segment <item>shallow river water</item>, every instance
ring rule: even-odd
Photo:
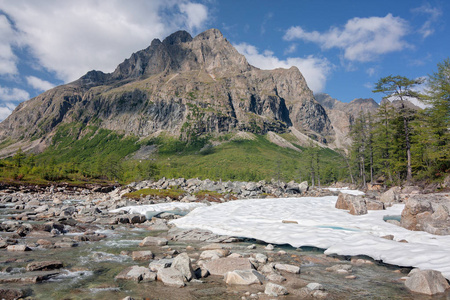
[[[115,225],[113,226],[94,226],[96,233],[105,234],[106,238],[96,242],[80,242],[77,247],[44,249],[32,247],[33,251],[25,252],[8,252],[4,249],[0,249],[0,270],[10,268],[9,273],[1,272],[0,277],[15,275],[26,274],[25,267],[31,261],[61,260],[65,266],[59,275],[41,283],[27,285],[19,284],[0,285],[0,287],[15,287],[27,290],[28,299],[122,299],[128,296],[139,299],[242,299],[246,292],[256,294],[260,292],[264,293],[264,286],[226,286],[221,276],[211,276],[201,279],[202,283],[189,283],[183,288],[166,287],[160,282],[139,283],[132,281],[118,281],[114,279],[119,272],[131,265],[148,266],[148,262],[134,262],[127,251],[144,250],[138,244],[145,236],[164,236],[168,232],[152,231],[130,225]],[[265,243],[253,240],[244,240],[240,242],[228,244],[231,248],[231,252],[246,254],[259,252],[266,254],[272,261],[301,265],[301,274],[282,274],[288,279],[286,287],[291,291],[299,289],[311,282],[321,283],[329,294],[330,299],[450,299],[449,293],[430,298],[411,293],[405,288],[401,278],[407,275],[410,269],[380,264],[369,259],[373,264],[353,265],[354,279],[348,279],[341,275],[326,271],[325,268],[341,263],[350,264],[350,257],[326,257],[320,249],[306,247],[297,249],[286,245],[277,245],[273,251],[264,250]],[[169,241],[168,246],[162,247],[157,246],[144,248],[152,251],[157,259],[173,254],[173,250],[187,253],[195,260],[201,252],[200,248],[207,243],[197,242],[181,242]],[[0,210],[2,220],[16,213],[9,207]],[[74,233],[48,238],[55,241],[65,238],[74,238]],[[278,299],[298,299],[294,292]],[[24,242],[32,246],[37,238],[27,238]],[[261,293],[257,299],[274,299]],[[0,232],[1,237],[8,237],[11,233]],[[250,244],[256,244],[256,249],[247,249]],[[287,254],[277,254],[281,250]]]

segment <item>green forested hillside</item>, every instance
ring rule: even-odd
[[[26,155],[19,151],[13,158],[1,160],[2,180],[15,180],[36,182],[57,181],[63,180],[77,182],[101,180],[119,181],[123,183],[136,180],[165,177],[172,178],[181,177],[192,178],[253,181],[274,179],[288,181],[293,180],[300,181],[306,180],[310,182],[313,175],[317,185],[319,180],[322,184],[344,179],[348,176],[342,156],[332,150],[316,147],[306,148],[298,147],[301,151],[283,148],[272,143],[264,136],[256,134],[254,139],[233,139],[233,134],[227,134],[214,138],[206,136],[188,142],[172,137],[166,136],[140,141],[136,138],[123,136],[112,131],[74,123],[59,127],[49,147],[43,153],[36,155]],[[143,159],[134,157],[134,153],[139,149],[148,146],[153,150]]]

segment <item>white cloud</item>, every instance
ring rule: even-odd
[[[189,30],[192,31],[202,28],[208,17],[208,11],[206,7],[204,5],[196,3],[182,3],[178,5],[181,12],[181,13],[185,14],[185,22]]]
[[[45,91],[50,89],[54,87],[55,86],[51,83],[34,76],[27,76],[26,79],[28,84],[31,86],[35,89],[41,91]]]
[[[16,88],[12,88],[2,87],[0,85],[0,101],[22,101],[26,100],[30,98],[29,93],[24,90]]]
[[[284,39],[290,41],[300,39],[305,41],[317,43],[324,49],[338,48],[344,50],[344,57],[351,61],[365,62],[374,60],[380,55],[404,49],[411,46],[402,38],[408,33],[408,23],[403,19],[389,14],[383,17],[355,18],[348,20],[343,28],[332,27],[327,32],[321,33],[317,31],[308,32],[299,26],[289,28],[284,35]]]
[[[423,14],[428,15],[427,19],[418,31],[423,36],[421,37],[425,38],[434,33],[433,23],[434,24],[439,19],[442,14],[442,12],[440,9],[431,7],[432,6],[428,2],[420,7],[419,7],[412,9],[412,13],[413,12],[417,14]]]
[[[297,44],[292,44],[286,49],[285,49],[284,53],[285,55],[290,54],[296,51],[297,49]]]
[[[12,45],[15,44],[15,33],[10,23],[5,15],[0,15],[0,37],[1,35],[0,42],[0,75],[14,75],[18,73],[16,64],[17,58],[13,52]]]
[[[154,38],[162,38],[181,28],[199,29],[209,16],[205,6],[185,0],[175,0],[171,1],[159,0],[148,1],[144,0],[127,1],[113,0],[104,1],[74,0],[60,1],[56,0],[38,1],[14,0],[16,1],[0,0],[0,9],[11,18],[17,30],[15,39],[20,39],[22,45],[28,49],[35,58],[39,65],[49,71],[55,72],[58,78],[66,82],[77,79],[88,71],[94,69],[110,72],[121,62],[136,50],[146,48]],[[1,41],[5,48],[11,47],[11,42]]]
[[[275,56],[273,52],[267,50],[260,54],[256,47],[245,43],[240,43],[242,44],[234,45],[238,51],[246,57],[249,63],[259,68],[264,69],[289,68],[296,65],[305,78],[310,89],[317,93],[323,91],[326,83],[327,77],[330,73],[332,67],[329,61],[324,58],[318,58],[311,55],[305,58],[295,57],[291,57],[284,60],[281,60]]]
[[[376,72],[376,69],[372,67],[371,67],[367,69],[366,72],[371,78]]]
[[[10,103],[6,102],[8,103],[0,103],[0,122],[7,118],[12,112],[15,108],[16,107],[14,104]]]

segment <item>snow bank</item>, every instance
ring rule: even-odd
[[[241,200],[233,201],[212,206],[198,207],[182,218],[170,222],[181,228],[197,228],[206,229],[218,234],[252,238],[275,244],[289,244],[295,247],[306,246],[312,246],[326,249],[325,254],[356,255],[366,255],[389,264],[404,266],[408,266],[441,271],[446,278],[450,280],[450,236],[437,236],[424,232],[413,232],[383,221],[384,215],[400,215],[404,205],[396,204],[384,211],[369,211],[367,215],[354,216],[343,210],[335,209],[336,196],[317,197]],[[394,240],[388,240],[380,237],[390,234],[394,235]],[[295,221],[299,223],[285,223],[281,221]],[[403,238],[409,243],[400,243]]]
[[[207,206],[205,203],[201,203],[195,202],[196,203],[173,202],[164,203],[148,205],[132,206],[127,206],[112,210],[109,212],[116,213],[122,211],[126,211],[131,214],[139,214],[146,215],[147,212],[159,212],[179,210],[184,211],[189,211],[197,207]]]

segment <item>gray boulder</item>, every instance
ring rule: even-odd
[[[157,279],[163,282],[165,285],[177,287],[181,287],[185,286],[184,279],[185,278],[182,273],[178,270],[174,268],[163,268],[158,270],[157,275]]]
[[[182,253],[177,256],[174,259],[171,267],[176,269],[181,272],[181,273],[185,278],[188,282],[192,279],[196,279],[196,277],[194,271],[192,267],[191,261],[187,253]]]
[[[138,266],[132,266],[125,269],[118,274],[115,278],[117,280],[132,280],[140,282],[144,282],[155,281],[156,279],[156,273],[150,271],[149,268]]]
[[[280,285],[269,282],[266,286],[265,289],[264,293],[270,296],[276,297],[282,295],[286,295],[288,294],[288,290],[284,287]]]
[[[426,231],[432,234],[441,235],[450,235],[450,198],[445,193],[435,193],[437,194],[412,195],[407,199],[405,201],[405,207],[402,212],[401,219],[401,226],[407,229],[412,230]]]
[[[253,266],[248,258],[233,258],[227,257],[225,258],[221,258],[209,261],[204,264],[204,267],[208,270],[211,275],[218,275],[222,276],[231,271],[238,270],[252,270]]]
[[[167,245],[168,241],[167,239],[159,237],[158,237],[149,236],[145,238],[140,242],[139,246],[143,247],[146,246],[162,246]]]
[[[415,269],[410,272],[405,282],[406,287],[413,292],[423,294],[429,295],[433,295],[445,292],[450,286],[447,281],[439,271],[429,270],[423,270]]]
[[[255,270],[235,270],[233,271],[227,272],[224,277],[225,283],[229,285],[242,285],[261,284],[267,279],[261,274]]]

